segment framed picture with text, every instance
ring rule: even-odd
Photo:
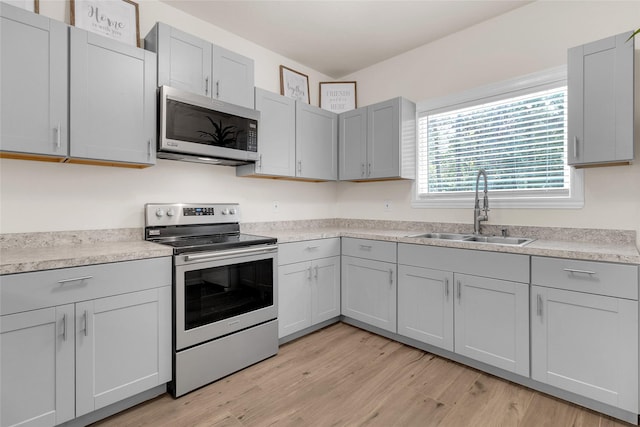
[[[308,76],[304,74],[284,66],[280,64],[280,87],[281,95],[310,104],[309,85],[309,81]]]
[[[344,82],[319,82],[319,106],[324,109],[337,113],[339,113],[357,108],[357,102],[356,81],[346,81]]]
[[[70,9],[71,24],[78,27],[140,48],[139,21],[139,17],[138,4],[130,0],[70,0]]]

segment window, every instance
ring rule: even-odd
[[[465,207],[472,206],[478,169],[484,169],[487,173],[492,207],[581,207],[583,203],[582,176],[567,165],[566,154],[567,91],[566,86],[566,71],[557,69],[482,88],[457,96],[418,104],[418,172],[414,207]]]

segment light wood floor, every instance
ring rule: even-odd
[[[280,347],[278,355],[178,399],[165,395],[95,424],[102,426],[391,426],[575,426],[623,427],[629,425],[470,368],[347,325],[339,323]]]

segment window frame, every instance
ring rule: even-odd
[[[416,110],[416,136],[420,118],[428,114],[435,114],[515,97],[567,85],[567,66],[562,66],[476,88],[456,94],[418,102]],[[584,204],[584,170],[569,167],[570,189],[495,191],[489,191],[490,208],[582,208]],[[475,192],[418,194],[419,164],[420,144],[416,139],[416,177],[412,190],[412,208],[464,208],[473,207]]]

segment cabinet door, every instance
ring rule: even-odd
[[[70,65],[71,69],[70,90],[70,155],[75,158],[141,164],[155,164],[156,110],[155,84],[156,78],[154,53],[118,42],[107,38],[72,27],[71,34]]]
[[[455,352],[499,368],[529,377],[529,302],[528,285],[519,283],[460,274],[454,274],[456,288],[455,311]]]
[[[396,332],[396,264],[392,263],[342,256],[342,314],[352,318],[394,333]]]
[[[337,180],[337,114],[313,106],[302,102],[296,102],[296,143],[297,177],[318,180]]]
[[[258,141],[259,158],[256,164],[256,172],[263,174],[295,177],[295,100],[271,92],[256,88],[255,108],[260,111],[261,116],[258,128]]]
[[[453,273],[449,272],[402,265],[398,269],[398,334],[403,335],[453,352],[454,315],[453,310]]]
[[[367,179],[367,108],[363,107],[339,114],[339,180],[352,180]]]
[[[400,133],[399,129],[400,111],[400,98],[394,98],[394,99],[376,104],[368,107],[367,172],[367,178],[374,178],[397,177],[400,173],[399,167]]]
[[[312,270],[310,262],[302,262],[299,263],[278,266],[278,318],[279,338],[286,336],[310,326],[311,326],[311,282]]]
[[[638,413],[638,301],[535,286],[531,286],[532,378],[554,386],[634,413]]]
[[[314,261],[312,267],[314,280],[311,299],[312,303],[312,323],[316,324],[326,320],[331,319],[340,315],[340,257],[337,256],[329,258]]]
[[[213,46],[213,74],[214,78],[213,97],[225,102],[231,103],[249,108],[254,108],[254,61],[251,59],[218,46]]]
[[[2,381],[0,383],[1,405],[0,425],[5,426],[19,425],[26,426],[53,426],[74,418],[74,335],[73,327],[74,311],[73,304],[25,312],[1,317],[0,344]]]
[[[68,150],[68,71],[67,28],[65,24],[26,11],[0,2],[0,149],[4,151],[66,157]]]
[[[569,101],[568,126],[568,164],[575,165],[626,161],[633,160],[634,58],[634,39],[628,41],[629,32],[577,47],[568,50],[568,97]]]
[[[170,358],[171,349],[170,326],[170,287],[161,288],[109,297],[76,304],[76,416],[80,416],[124,399],[169,381],[171,377]]]
[[[206,96],[211,96],[212,81],[211,77],[212,69],[212,47],[211,43],[161,23],[157,23],[158,81],[158,86],[166,85],[179,89]]]

